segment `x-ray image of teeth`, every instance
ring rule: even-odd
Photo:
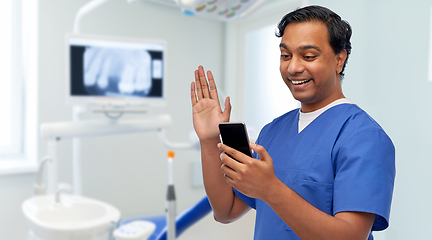
[[[84,55],[83,67],[84,71],[84,85],[87,92],[100,95],[111,96],[123,95],[140,96],[145,96],[150,92],[152,85],[151,58],[149,52],[143,49],[128,49],[114,48],[92,47],[86,47]]]

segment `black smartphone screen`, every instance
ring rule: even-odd
[[[240,122],[228,122],[224,123],[220,123],[219,126],[220,133],[222,142],[226,145],[239,151],[251,157],[252,157],[252,152],[249,145],[249,140],[245,124]]]

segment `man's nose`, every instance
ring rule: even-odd
[[[288,73],[292,75],[294,75],[303,72],[305,68],[300,58],[298,57],[293,57],[290,62],[288,66]]]

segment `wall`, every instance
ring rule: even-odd
[[[352,43],[353,49],[346,70],[346,74],[343,85],[344,93],[377,120],[390,136],[396,146],[396,163],[397,171],[393,202],[390,218],[390,226],[383,235],[387,240],[410,239],[429,239],[430,232],[432,208],[430,204],[432,200],[432,176],[430,172],[432,168],[432,152],[430,146],[432,139],[432,83],[427,80],[428,70],[427,66],[428,62],[431,1],[427,0],[401,1],[380,0],[350,1],[322,0],[309,2],[326,6],[333,10],[350,23],[353,29]]]

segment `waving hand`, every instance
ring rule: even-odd
[[[218,124],[221,122],[225,122],[229,121],[231,106],[229,101],[229,97],[226,98],[224,111],[222,111],[218,97],[216,85],[211,71],[207,71],[207,75],[208,81],[207,81],[203,67],[199,66],[199,67],[195,72],[195,82],[191,82],[191,99],[193,110],[193,122],[196,133],[201,141],[218,137],[219,133]]]

